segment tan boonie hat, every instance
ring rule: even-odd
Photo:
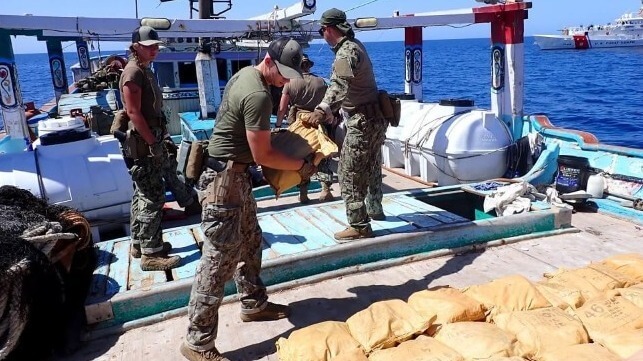
[[[301,46],[296,40],[288,37],[281,37],[271,42],[268,48],[268,54],[272,60],[277,66],[280,74],[284,77],[290,79],[297,78],[301,78],[301,65],[303,54]]]
[[[134,30],[132,34],[132,43],[138,43],[145,46],[149,46],[157,44],[163,44],[163,41],[160,40],[157,31],[151,27],[147,26],[141,26]]]

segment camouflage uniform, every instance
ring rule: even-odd
[[[133,161],[133,165],[129,170],[134,186],[134,190],[131,203],[130,226],[132,245],[140,244],[142,254],[150,254],[158,252],[163,249],[161,220],[162,222],[162,209],[165,202],[165,187],[163,179],[163,169],[167,167],[166,163],[169,157],[166,148],[162,147],[162,153],[154,157],[150,155],[141,157]],[[157,141],[161,141],[164,131],[162,122],[161,103],[161,90],[156,81],[153,74],[149,68],[141,68],[134,60],[128,62],[120,79],[121,96],[123,85],[130,81],[137,84],[141,89],[141,111]],[[125,100],[121,99],[126,107]]]
[[[258,223],[256,202],[252,194],[251,176],[248,171],[231,173],[232,191],[239,193],[233,197],[242,200],[239,205],[218,205],[204,203],[206,189],[215,179],[217,172],[210,168],[206,168],[196,187],[201,201],[204,206],[201,227],[207,238],[203,245],[201,261],[198,266],[188,305],[188,313],[190,324],[186,338],[187,342],[196,349],[207,350],[213,348],[217,334],[218,320],[218,310],[224,295],[224,283],[234,277],[243,312],[256,312],[265,307],[268,297],[260,276],[262,231]]]
[[[362,43],[350,36],[344,36],[333,49],[336,54],[331,76],[331,83],[320,107],[327,107],[331,113],[337,113],[341,108],[345,118],[346,133],[340,157],[338,174],[342,197],[345,203],[348,222],[352,227],[360,229],[369,225],[370,221],[369,214],[382,214],[382,203],[381,147],[384,142],[386,129],[388,124],[379,110],[378,93],[371,62]]]
[[[270,131],[270,115],[272,104],[269,90],[259,72],[253,67],[245,67],[233,76],[226,87],[213,132],[209,142],[207,164],[195,187],[203,206],[201,227],[206,237],[203,244],[201,259],[197,268],[188,306],[189,323],[186,341],[190,349],[201,351],[214,349],[218,323],[218,310],[224,295],[224,283],[234,277],[241,304],[241,313],[253,314],[260,312],[268,306],[266,290],[260,276],[262,232],[258,222],[256,202],[252,193],[252,181],[248,166],[254,161],[246,135],[246,128]],[[223,195],[221,203],[208,194]],[[227,186],[220,186],[226,176],[231,183]],[[235,166],[225,169],[233,161]]]

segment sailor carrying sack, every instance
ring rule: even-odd
[[[393,128],[399,126],[401,114],[401,103],[399,99],[391,96],[384,90],[378,90],[378,98],[381,111],[384,117]]]
[[[290,124],[287,129],[278,129],[272,132],[271,137],[271,141],[272,147],[296,159],[303,159],[312,154],[313,156],[312,163],[316,166],[320,163],[322,159],[330,157],[338,153],[338,146],[330,139],[321,125],[317,128],[308,128],[304,126],[302,119],[307,119],[312,112],[304,110],[299,110],[296,115],[296,121]],[[266,180],[275,192],[277,198],[285,191],[301,183],[302,179],[298,171],[292,170],[279,170],[262,166],[262,172]]]

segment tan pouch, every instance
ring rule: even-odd
[[[378,93],[379,106],[384,117],[388,122],[391,126],[396,127],[399,125],[401,114],[401,104],[399,99],[391,96],[384,90],[379,90]]]
[[[115,130],[118,130],[124,133],[128,130],[129,117],[127,116],[127,112],[123,109],[119,110],[115,113],[114,118],[112,124],[110,128],[110,133],[113,134]]]
[[[202,172],[203,168],[203,163],[208,143],[207,141],[194,141],[190,146],[189,150],[187,163],[186,168],[186,178],[193,180],[198,180]]]

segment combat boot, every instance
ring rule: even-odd
[[[252,313],[241,313],[240,317],[243,322],[264,321],[269,321],[276,320],[288,317],[290,313],[290,308],[286,305],[282,305],[268,302],[267,306],[262,310],[258,312]]]
[[[333,200],[334,198],[331,187],[325,183],[322,183],[322,189],[320,193],[318,198],[319,202],[328,202]]]
[[[372,237],[372,230],[370,224],[365,227],[360,229],[349,226],[345,230],[338,232],[333,235],[336,240],[353,240],[363,238],[367,238]]]
[[[369,214],[369,217],[373,220],[381,221],[386,220],[386,217],[384,213],[378,213],[374,214]]]
[[[167,253],[163,253],[163,250],[149,255],[143,254],[141,258],[141,269],[144,271],[162,271],[169,270],[178,266],[181,262],[181,258],[178,256],[168,256]]]
[[[310,200],[308,196],[308,186],[306,185],[300,185],[299,188],[299,194],[298,199],[300,203],[305,204],[307,204],[311,201]]]
[[[214,361],[230,361],[229,359],[222,356],[220,352],[216,349],[216,347],[206,351],[199,351],[193,350],[183,342],[180,347],[180,351],[183,356],[187,359],[191,361],[201,361],[205,360]]]
[[[141,258],[141,249],[140,244],[132,244],[130,252],[131,257],[134,258]],[[163,242],[163,249],[158,252],[163,252],[166,256],[172,249],[172,245],[168,242]]]

